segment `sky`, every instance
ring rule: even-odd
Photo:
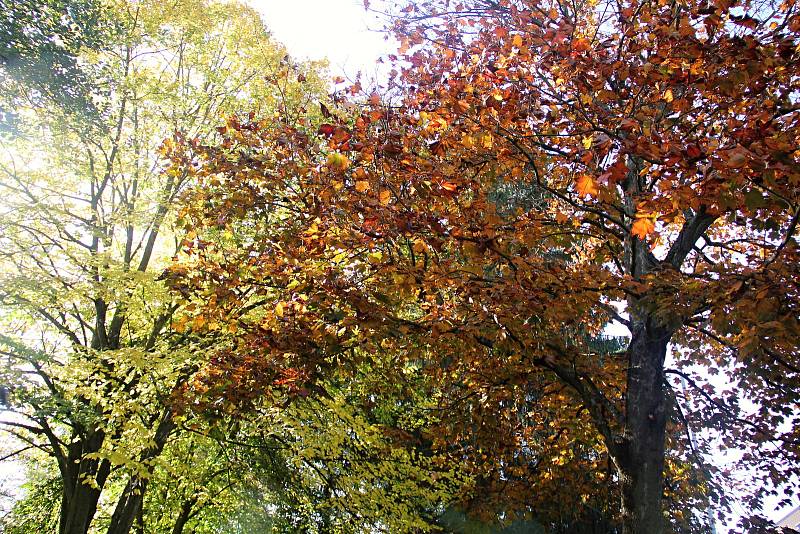
[[[376,15],[367,13],[361,0],[248,0],[248,4],[260,12],[264,21],[278,41],[284,44],[296,60],[328,58],[332,75],[344,75],[349,80],[360,70],[368,78],[372,78],[376,71],[376,60],[381,56],[392,52],[397,48],[392,40],[387,41],[380,31],[384,24]]]

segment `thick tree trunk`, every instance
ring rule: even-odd
[[[631,343],[628,350],[629,364],[626,404],[626,425],[621,443],[614,457],[619,472],[622,494],[623,533],[628,534],[661,534],[666,526],[662,510],[663,476],[665,453],[665,435],[667,415],[663,378],[663,370],[667,347],[672,331],[656,324],[652,317],[646,316],[639,320],[634,319]]]
[[[96,512],[101,492],[110,472],[110,464],[107,460],[87,459],[86,455],[100,451],[105,435],[101,432],[94,432],[88,438],[74,442],[69,445],[65,468],[66,472],[62,473],[63,480],[62,501],[59,522],[59,534],[85,534]],[[89,485],[90,479],[95,485]]]
[[[117,502],[107,533],[112,534],[129,534],[135,520],[141,513],[148,481],[146,477],[142,477],[138,475],[132,475]],[[140,457],[140,461],[145,462],[150,460],[161,454],[171,433],[176,427],[171,413],[168,409],[163,415],[153,438],[154,444],[143,452]]]

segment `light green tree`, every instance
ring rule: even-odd
[[[0,158],[0,304],[2,308],[0,346],[4,360],[0,379],[10,390],[14,415],[0,425],[27,447],[36,448],[57,464],[60,493],[58,532],[71,534],[105,529],[110,533],[128,532],[137,517],[141,518],[144,498],[154,467],[183,422],[171,409],[169,399],[192,374],[205,348],[216,341],[170,328],[179,306],[158,277],[176,250],[178,239],[173,231],[175,200],[187,183],[185,174],[162,172],[161,147],[166,137],[208,141],[224,118],[245,109],[269,117],[278,108],[284,113],[310,105],[325,89],[317,65],[297,65],[269,35],[256,12],[238,3],[200,0],[116,2],[105,5],[120,30],[106,46],[82,50],[79,60],[100,76],[94,82],[99,121],[80,120],[59,105],[35,100],[13,100],[21,124],[14,137],[3,137]]]

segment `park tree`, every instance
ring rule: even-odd
[[[230,343],[211,352],[218,365],[207,366],[188,383],[177,398],[175,406],[201,415],[197,419],[227,423],[215,425],[214,436],[223,436],[220,445],[228,451],[239,450],[242,468],[250,482],[236,486],[257,497],[235,500],[225,513],[214,513],[216,531],[235,530],[234,525],[252,525],[243,531],[265,530],[262,521],[268,521],[274,532],[346,533],[375,532],[436,532],[442,525],[443,513],[456,495],[468,491],[473,483],[471,473],[453,462],[446,452],[431,447],[429,436],[424,436],[437,421],[436,409],[441,393],[427,386],[427,377],[418,369],[406,368],[391,388],[385,384],[390,353],[365,355],[357,370],[332,370],[321,383],[309,384],[289,369],[276,375],[262,367],[256,353],[248,350],[243,362],[221,357],[241,342],[238,328]],[[208,329],[222,336],[228,326],[210,319]],[[260,512],[252,504],[263,506]]]
[[[107,2],[82,12],[82,3],[49,2],[45,10],[26,11],[23,4],[12,3],[11,19],[4,20],[3,48],[3,82],[13,79],[16,89],[2,94],[19,119],[15,132],[2,138],[0,240],[0,300],[2,328],[2,385],[10,389],[10,407],[0,426],[22,442],[22,449],[35,449],[48,456],[58,470],[59,505],[58,532],[71,534],[92,531],[127,532],[142,510],[149,479],[160,457],[183,424],[169,403],[173,392],[192,375],[199,354],[215,341],[171,328],[173,319],[182,313],[176,300],[165,288],[161,274],[175,251],[174,202],[191,177],[184,173],[163,173],[162,145],[186,135],[210,143],[222,117],[243,111],[268,115],[277,110],[289,115],[316,100],[325,90],[316,65],[293,63],[282,46],[273,41],[256,12],[238,3],[188,0],[176,2]],[[59,98],[37,98],[57,93],[50,80],[29,79],[19,73],[35,74],[24,62],[54,60],[51,49],[69,60],[63,72],[55,68],[51,74],[72,79],[72,67],[92,71],[91,88],[74,93],[86,96],[97,111],[90,120]],[[99,43],[79,32],[81,21],[93,14],[109,19],[116,30]]]
[[[508,509],[493,507],[496,517],[510,517],[514,510],[545,517],[551,478],[577,508],[607,491],[610,516],[623,533],[655,533],[703,528],[698,519],[709,502],[726,511],[728,478],[707,461],[712,447],[740,450],[737,467],[748,473],[746,528],[762,528],[757,511],[765,495],[794,492],[798,466],[798,256],[800,109],[798,105],[800,21],[795,3],[724,0],[639,0],[572,2],[520,0],[431,0],[404,4],[392,17],[399,44],[387,98],[354,84],[341,90],[336,109],[324,108],[326,122],[230,120],[213,146],[186,139],[172,147],[173,172],[190,173],[199,184],[186,197],[182,217],[191,232],[183,244],[185,262],[171,270],[174,290],[197,296],[196,322],[237,328],[237,346],[214,355],[206,370],[228,369],[224,391],[206,386],[199,392],[247,403],[271,386],[291,384],[296,396],[324,396],[324,377],[358,368],[376,354],[391,355],[377,397],[411,369],[422,369],[443,393],[430,445],[482,474],[483,494],[462,496],[466,505],[506,489]],[[620,350],[597,350],[598,338],[612,322],[627,328],[630,341]]]
[[[99,87],[91,83],[90,79],[94,73],[89,65],[81,62],[80,57],[90,51],[97,52],[112,41],[119,28],[111,17],[103,2],[92,0],[64,1],[3,0],[0,5],[4,17],[0,23],[0,88],[3,92],[3,106],[0,110],[0,128],[14,129],[15,108],[19,105],[58,105],[61,109],[90,121],[100,118],[94,97],[98,95]]]

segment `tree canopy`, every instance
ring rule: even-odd
[[[0,6],[3,16],[0,26],[0,87],[6,95],[0,126],[5,129],[14,128],[13,115],[17,106],[26,101],[57,104],[69,112],[80,114],[90,119],[98,119],[94,99],[97,87],[91,79],[95,72],[87,72],[87,65],[78,58],[88,51],[98,51],[107,45],[118,28],[108,13],[103,2],[92,0],[66,1],[62,0],[33,1],[29,0],[2,0]]]
[[[229,120],[221,144],[177,144],[171,153],[175,172],[190,172],[199,184],[186,196],[187,260],[172,270],[176,290],[197,296],[196,324],[212,329],[236,325],[237,345],[215,355],[201,392],[242,404],[278,385],[300,396],[322,394],[318,386],[331,372],[354,371],[377,355],[391,354],[384,389],[410,369],[421,369],[439,393],[436,422],[418,444],[447,452],[477,477],[480,491],[462,495],[462,503],[499,519],[522,513],[558,522],[548,509],[556,494],[581,511],[602,497],[612,522],[624,533],[704,528],[704,509],[712,503],[723,514],[728,500],[726,476],[707,460],[716,445],[743,450],[739,465],[758,483],[746,488],[753,511],[778,486],[792,495],[798,467],[798,248],[798,50],[800,23],[794,2],[676,1],[569,2],[432,0],[405,4],[392,18],[401,44],[391,82],[401,98],[363,93],[359,83],[343,89],[323,124],[293,120]],[[631,339],[623,351],[601,351],[597,339],[613,321],[626,327]],[[743,521],[746,527],[761,528],[756,513]],[[214,380],[220,369],[234,379]]]
[[[272,38],[255,11],[238,3],[207,0],[49,1],[36,10],[13,2],[0,28],[0,109],[14,110],[16,128],[0,137],[0,355],[0,383],[11,404],[0,425],[19,447],[3,459],[26,455],[27,493],[0,524],[2,531],[127,532],[518,532],[659,534],[708,532],[716,519],[730,520],[739,499],[748,507],[737,528],[754,532],[773,531],[760,509],[768,496],[789,503],[800,479],[800,395],[798,225],[800,206],[800,20],[795,0],[431,0],[400,2],[383,13],[400,46],[381,85],[336,79],[330,91],[321,64],[297,62]]]
[[[11,26],[10,41],[4,33],[4,73],[15,74],[16,91],[2,92],[3,102],[20,117],[16,130],[2,137],[0,221],[0,266],[1,346],[5,365],[0,370],[2,385],[9,388],[13,417],[4,417],[0,426],[23,444],[22,450],[34,450],[43,484],[34,483],[30,499],[40,499],[48,517],[56,509],[56,527],[42,519],[41,528],[73,533],[93,531],[128,532],[135,520],[142,527],[148,482],[154,476],[175,483],[170,492],[180,494],[183,477],[166,478],[155,470],[178,471],[164,463],[182,457],[170,448],[180,446],[187,421],[173,410],[170,396],[193,374],[203,351],[216,341],[174,332],[170,321],[182,311],[159,277],[175,252],[175,201],[189,177],[165,172],[161,147],[165,139],[182,134],[210,142],[222,117],[238,113],[296,110],[324,93],[318,65],[293,63],[281,45],[273,42],[256,12],[239,4],[186,0],[165,5],[155,2],[119,2],[102,6],[102,16],[120,31],[85,43],[92,28],[82,17],[101,17],[100,5],[58,2],[25,11],[26,4],[15,4],[6,23]],[[91,85],[79,89],[97,110],[90,121],[74,109],[76,102],[50,97],[66,79]],[[55,61],[50,48],[71,67],[43,69],[55,77],[42,80],[27,61]],[[201,505],[217,504],[189,493],[174,506],[194,516]],[[72,68],[92,73],[92,77],[78,77]],[[31,525],[13,513],[11,523]],[[177,534],[180,516],[169,518]],[[225,465],[220,474],[230,475],[233,465]],[[63,94],[72,98],[71,87],[62,86]],[[16,510],[30,518],[24,503]],[[56,488],[58,500],[45,499]],[[201,480],[208,473],[194,471]],[[195,422],[206,433],[209,426]]]

